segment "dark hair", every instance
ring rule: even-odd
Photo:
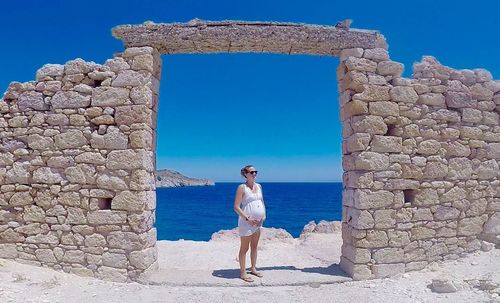
[[[255,167],[252,165],[247,165],[241,169],[240,172],[243,177],[246,178],[245,175],[248,171],[248,169],[251,167]]]

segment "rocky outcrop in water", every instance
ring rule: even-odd
[[[214,181],[207,179],[199,179],[187,177],[176,171],[165,169],[156,171],[156,187],[159,188],[180,187],[185,186],[214,186]]]

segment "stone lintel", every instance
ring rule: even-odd
[[[150,46],[158,49],[161,54],[192,53],[216,53],[239,52],[298,54],[325,55],[338,55],[342,49],[357,48],[388,48],[384,37],[379,32],[373,31],[351,29],[347,30],[331,26],[312,25],[296,23],[262,22],[222,21],[207,21],[195,19],[187,23],[158,23],[146,22],[141,25],[123,25],[113,28],[112,32],[114,37],[123,41],[126,47]]]

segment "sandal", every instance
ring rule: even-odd
[[[263,274],[259,272],[254,272],[253,271],[249,272],[249,273],[258,277],[261,278],[263,277]]]
[[[239,278],[246,282],[249,282],[250,283],[255,281],[250,277],[248,276],[243,276],[245,277],[241,277]]]

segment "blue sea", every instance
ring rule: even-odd
[[[176,240],[183,239],[187,240],[208,241],[213,233],[223,229],[231,229],[237,226],[238,217],[233,209],[234,197],[238,183],[216,183],[215,186],[164,188],[157,189],[157,195],[156,224],[159,240]],[[318,221],[323,220],[341,220],[342,208],[342,183],[267,183],[261,182],[266,208],[267,219],[264,224],[265,227],[284,228],[294,237],[298,237],[305,224],[312,220]]]

